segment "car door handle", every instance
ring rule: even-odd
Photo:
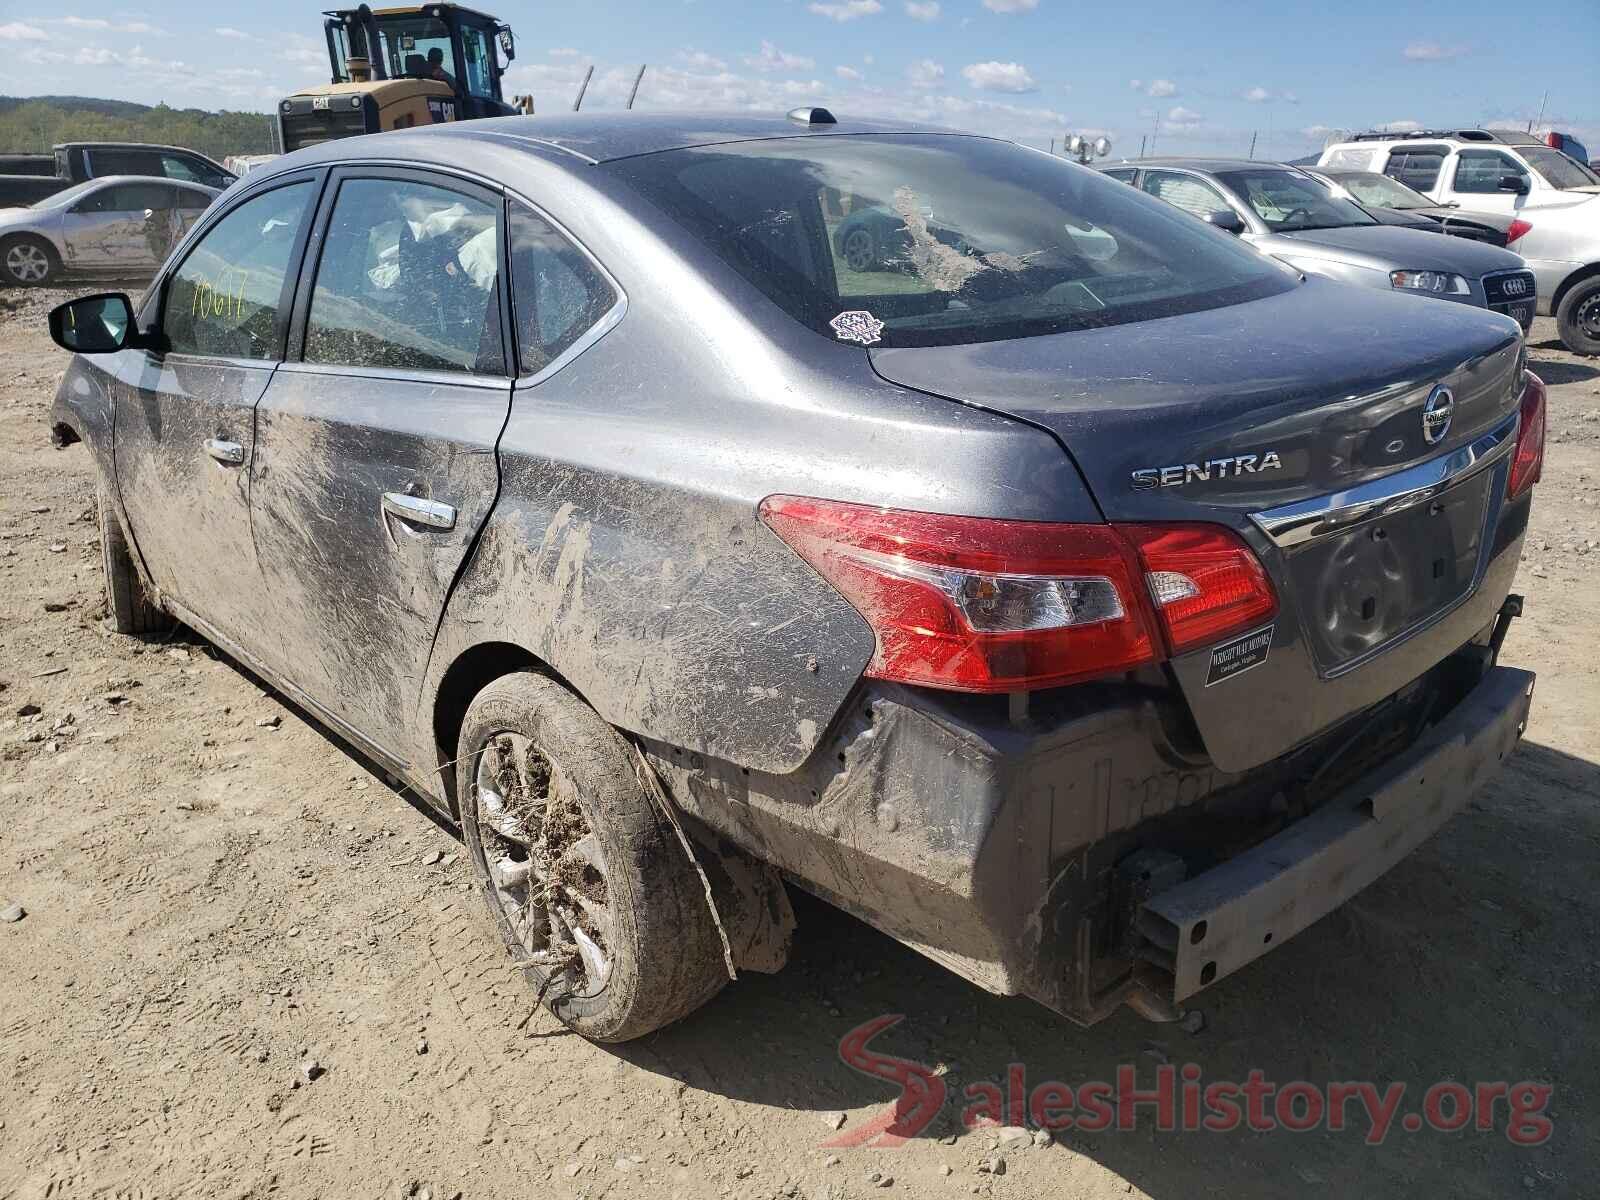
[[[205,449],[207,454],[219,463],[230,465],[241,465],[245,459],[244,447],[239,443],[216,438],[210,438],[205,443]]]
[[[383,511],[411,523],[443,530],[453,529],[456,519],[456,511],[454,507],[443,503],[401,493],[385,492],[382,497]]]

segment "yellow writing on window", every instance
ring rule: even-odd
[[[193,293],[191,303],[191,315],[199,318],[212,317],[238,321],[243,319],[244,293],[249,272],[231,267],[224,267],[214,281],[203,275],[197,276],[193,283]]]

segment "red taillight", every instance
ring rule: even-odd
[[[1532,230],[1533,226],[1527,221],[1520,218],[1515,218],[1508,229],[1506,244],[1508,247]]]
[[[1269,581],[1248,548],[1228,531],[1212,526],[1129,526],[1026,522],[928,514],[792,496],[773,496],[760,505],[764,521],[856,607],[873,629],[878,643],[866,674],[902,682],[962,691],[1001,692],[1051,687],[1132,669],[1161,657],[1160,630],[1179,648],[1256,623],[1277,607]]]
[[[1276,593],[1259,559],[1241,539],[1225,528],[1213,525],[1122,525],[1117,528],[1134,543],[1144,564],[1147,585],[1165,629],[1170,650],[1174,655],[1264,622],[1277,611]]]
[[[1542,380],[1531,372],[1524,372],[1525,384],[1520,405],[1519,431],[1508,483],[1508,498],[1514,498],[1540,480],[1544,450],[1546,417],[1546,387]]]

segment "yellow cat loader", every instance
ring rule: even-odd
[[[325,12],[325,31],[332,77],[329,84],[306,88],[280,101],[278,113],[282,149],[286,152],[338,138],[442,122],[512,114],[522,110],[504,100],[500,81],[515,52],[513,30],[498,18],[448,2],[372,10],[369,6]]]

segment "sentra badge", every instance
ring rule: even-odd
[[[1273,449],[1259,454],[1249,454],[1195,463],[1188,463],[1136,470],[1131,473],[1133,490],[1143,490],[1184,485],[1188,483],[1235,478],[1282,469],[1280,454]]]

